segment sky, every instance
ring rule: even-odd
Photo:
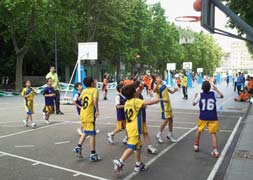
[[[187,22],[179,22],[175,21],[175,18],[181,16],[200,16],[200,12],[196,12],[193,8],[193,4],[195,0],[147,0],[147,4],[153,4],[157,2],[160,2],[162,7],[165,9],[165,14],[167,17],[169,22],[170,21],[175,22],[176,25],[191,29],[195,31],[199,31],[203,30],[207,33],[209,33],[200,26],[200,22],[189,23]],[[228,19],[219,9],[215,9],[215,26],[221,29],[231,32],[236,33],[236,30],[233,30],[225,27],[226,23]],[[233,41],[235,41],[235,39],[219,35],[213,35],[224,51],[230,51],[230,46]]]

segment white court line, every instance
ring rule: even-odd
[[[35,145],[17,145],[14,147],[19,148],[25,147],[23,148],[28,147],[35,147]]]
[[[31,162],[40,164],[45,166],[50,167],[57,169],[58,169],[69,172],[76,174],[79,174],[84,176],[89,177],[100,180],[109,180],[98,176],[97,176],[85,173],[70,169],[66,168],[51,164],[36,160],[35,160],[21,156],[16,155],[8,153],[1,151],[0,152],[1,153],[8,156],[19,159],[25,160]]]
[[[55,142],[54,144],[56,145],[69,143],[71,141],[65,141],[61,142]]]
[[[146,164],[148,166],[149,166],[159,159],[161,157],[176,145],[177,145],[177,143],[173,143],[175,144],[172,144],[166,148],[153,158],[149,160]],[[198,127],[196,126],[192,128],[180,137],[178,138],[178,142],[179,142],[192,132]],[[128,175],[128,176],[123,179],[124,180],[129,180],[138,174],[138,172],[132,172],[132,173]]]
[[[80,175],[79,173],[75,174],[72,176],[76,177]]]
[[[182,111],[183,112],[179,111],[173,111],[174,114],[178,114],[191,115],[199,115],[199,112],[193,113],[184,112]],[[239,116],[234,115],[236,116],[228,115],[222,115],[218,114],[219,117],[241,117],[238,115]],[[155,112],[159,112],[160,114],[160,111],[150,110],[147,111]],[[229,101],[226,102],[226,101],[221,104],[222,105],[223,105]],[[219,106],[220,106],[220,105],[216,105]],[[228,100],[230,100],[229,98]],[[176,117],[178,117],[177,115]]]
[[[193,128],[189,127],[182,127],[174,126],[173,129],[180,129],[189,130]],[[115,126],[115,123],[105,122],[107,123],[95,123],[98,125],[108,125],[112,126],[111,125]],[[155,128],[160,128],[160,126],[158,125],[147,125],[148,127]],[[233,132],[231,130],[227,130],[223,129],[225,130],[221,130],[218,132],[224,132],[229,133]],[[78,124],[80,123],[76,121],[72,121],[68,123],[76,124]],[[191,124],[194,125],[196,125],[196,123]],[[205,131],[208,131],[208,129],[205,129]],[[98,131],[97,134],[99,133]],[[89,138],[88,136],[87,138]]]
[[[235,97],[231,97],[229,98],[223,102],[219,104],[216,105],[218,106],[222,106]]]
[[[178,121],[174,120],[173,123],[180,124],[185,124],[196,125],[196,122],[188,122]],[[147,120],[147,122],[161,122],[161,120],[159,119],[157,120]]]
[[[4,124],[13,123],[22,123],[22,121],[7,121],[5,122],[0,122],[0,124]]]
[[[54,124],[41,127],[35,129],[31,129],[27,130],[14,133],[1,136],[0,135],[0,139],[13,136],[26,133],[29,132],[35,131],[41,129],[47,128],[60,125],[64,124],[69,123],[69,121],[65,121],[65,122]]]
[[[231,144],[238,129],[242,119],[242,117],[240,117],[234,129],[226,143],[224,148],[223,148],[222,152],[220,156],[216,162],[212,170],[207,179],[208,180],[213,180],[216,174],[222,163],[229,148]]]
[[[24,125],[2,125],[4,126],[0,126],[2,128],[13,128],[20,127],[24,127]]]
[[[31,165],[35,166],[41,164],[38,162],[36,162]]]
[[[177,111],[173,111],[174,114],[184,114],[191,115],[195,115],[200,114],[198,112],[194,113],[195,112],[191,112]],[[145,111],[150,112],[156,112],[161,113],[160,110],[152,110],[148,109]],[[191,109],[190,108],[190,110],[191,110]]]

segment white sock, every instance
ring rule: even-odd
[[[151,143],[149,146],[148,144],[148,149],[151,149],[152,147]]]
[[[113,132],[109,132],[108,135],[113,136],[114,135]]]
[[[173,133],[169,131],[168,133],[168,137],[169,136],[173,135]]]
[[[122,165],[124,165],[124,161],[120,159],[119,160]]]
[[[135,163],[137,164],[135,165],[140,166],[141,162],[139,161]]]
[[[162,134],[163,133],[159,131],[157,134],[157,136],[161,136]]]

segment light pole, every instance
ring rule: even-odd
[[[58,73],[58,62],[57,49],[57,38],[56,27],[55,30],[55,34],[54,32],[55,42],[54,46],[56,47],[54,47],[55,49],[54,48],[55,54],[55,65],[56,73]]]

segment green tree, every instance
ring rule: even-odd
[[[251,0],[247,0],[241,1],[243,0],[227,0],[227,4],[230,9],[236,14],[240,17],[253,28],[253,23],[252,19],[253,15],[253,1]],[[238,31],[240,35],[244,34],[243,30],[234,23],[231,21],[229,21],[229,26],[232,28],[237,28]],[[249,49],[251,53],[252,55],[253,53],[253,42],[250,47],[249,42],[248,44]]]

